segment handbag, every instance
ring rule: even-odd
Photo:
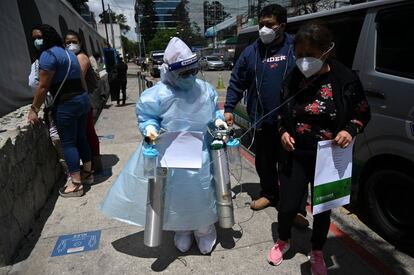
[[[51,108],[54,104],[56,99],[64,84],[69,74],[71,66],[71,60],[69,54],[67,50],[65,50],[65,52],[67,56],[69,61],[68,68],[66,74],[57,91],[54,97],[50,92],[48,92],[44,103],[46,109],[47,108]]]

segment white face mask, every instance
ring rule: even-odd
[[[269,28],[265,26],[264,26],[259,30],[259,34],[261,41],[265,44],[269,44],[274,41],[277,37],[276,36],[276,31],[271,28]]]
[[[300,58],[296,60],[296,65],[297,65],[299,69],[306,78],[308,78],[313,75],[320,71],[323,65],[323,61],[320,59],[312,57],[303,57],[305,58]]]
[[[71,51],[75,54],[79,53],[80,51],[80,45],[78,44],[71,43],[67,45],[66,44],[66,48]]]
[[[34,41],[34,45],[38,51],[39,50],[42,48],[43,44],[43,39],[35,39]]]
[[[332,45],[325,53],[324,52],[320,58],[311,57],[307,57],[299,58],[296,60],[296,64],[298,68],[306,78],[308,78],[317,73],[321,70],[324,63],[324,61],[322,61],[322,57],[328,53],[333,49],[334,45],[334,43],[332,43]]]

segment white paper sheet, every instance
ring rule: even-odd
[[[202,132],[183,131],[181,132],[165,132],[158,137],[156,141],[156,148],[159,152],[159,163],[160,167],[173,168],[200,169],[202,165],[202,156],[203,136]]]
[[[334,144],[332,140],[327,141],[322,141],[318,142],[313,195],[313,214],[317,214],[330,209],[350,203],[350,187],[352,172],[352,156],[354,141],[347,148],[342,148]]]

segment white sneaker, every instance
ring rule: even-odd
[[[186,252],[191,248],[193,240],[192,231],[176,231],[175,234],[174,239],[174,243],[177,249],[182,252]]]
[[[217,236],[216,230],[214,224],[206,226],[205,226],[194,231],[194,235],[199,249],[202,254],[209,254],[212,250],[216,242]]]

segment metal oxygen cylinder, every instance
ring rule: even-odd
[[[144,244],[149,247],[156,247],[160,245],[162,241],[163,227],[164,199],[165,186],[167,173],[167,169],[165,168],[157,167],[158,159],[158,152],[152,145],[148,144],[143,150],[144,162],[144,176],[148,178],[148,189],[146,213],[146,220],[144,234]]]
[[[216,195],[217,212],[219,221],[219,226],[223,228],[231,228],[235,224],[231,190],[230,182],[230,178],[228,164],[227,153],[225,149],[226,145],[224,141],[225,136],[227,135],[227,131],[223,130],[217,130],[214,135],[214,138],[210,146],[212,158],[214,178],[215,183]]]

